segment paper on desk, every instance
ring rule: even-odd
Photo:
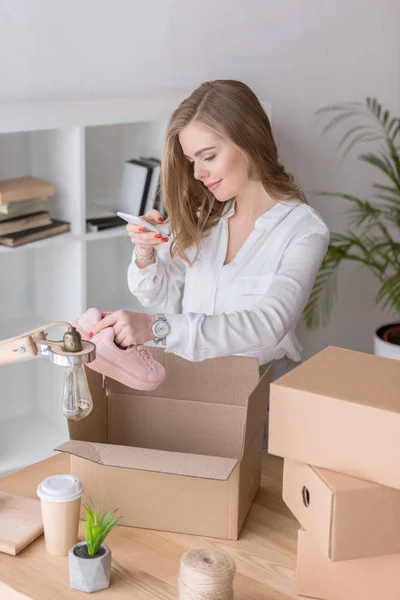
[[[43,525],[39,500],[8,494],[0,491],[0,551],[8,554],[15,555],[17,554],[39,536],[43,533]]]

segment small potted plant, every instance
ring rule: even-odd
[[[108,534],[118,523],[120,517],[115,518],[115,514],[117,510],[107,513],[101,514],[98,508],[94,513],[88,505],[85,505],[86,516],[84,525],[85,541],[79,542],[70,549],[68,558],[69,560],[69,569],[70,585],[72,589],[88,592],[94,592],[108,588],[110,584],[111,568],[111,551],[103,542]]]

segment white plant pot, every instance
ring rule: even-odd
[[[79,542],[69,550],[68,558],[69,562],[69,568],[70,588],[86,592],[94,592],[108,588],[110,584],[111,568],[111,551],[106,545],[102,544],[101,549],[105,550],[102,555],[91,558],[83,558],[75,554],[75,550],[81,547],[86,546],[86,542]]]
[[[383,339],[384,331],[397,324],[391,324],[380,327],[375,333],[374,338],[374,354],[378,356],[400,360],[400,345],[398,344],[392,343]],[[400,327],[400,323],[396,326]]]

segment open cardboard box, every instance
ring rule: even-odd
[[[269,439],[268,450],[272,454],[395,488],[400,489],[400,361],[335,347],[328,347],[271,384],[269,416]]]
[[[86,369],[94,404],[92,414],[80,422],[69,421],[70,440],[56,449],[71,454],[71,472],[80,478],[85,488],[83,501],[107,511],[117,508],[123,525],[231,539],[237,539],[260,483],[265,411],[268,403],[271,368],[267,369],[260,380],[258,359],[243,357],[218,358],[199,362],[190,362],[157,348],[149,348],[155,359],[164,365],[167,374],[166,381],[152,392],[137,391]]]
[[[327,470],[318,468],[285,458],[284,463],[282,498],[286,504],[303,527],[313,537],[322,553],[333,562],[400,552],[400,490],[395,489]]]

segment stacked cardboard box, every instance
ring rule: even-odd
[[[329,347],[270,385],[269,453],[284,457],[283,499],[301,524],[298,539],[297,578],[299,595],[328,600],[392,600],[400,598],[400,427],[400,361],[333,347]]]

